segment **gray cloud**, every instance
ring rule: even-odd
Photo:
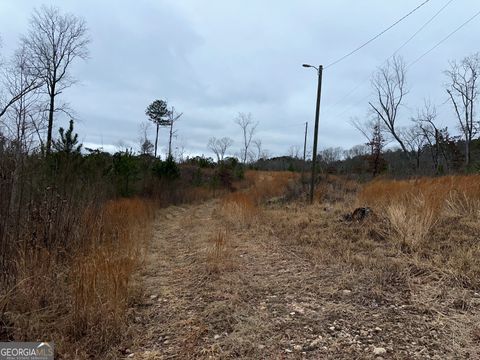
[[[144,112],[147,105],[156,98],[167,99],[183,116],[177,128],[189,154],[209,154],[206,145],[209,137],[232,136],[238,149],[241,143],[239,130],[233,121],[238,112],[251,112],[259,123],[258,136],[273,154],[286,154],[291,145],[301,146],[303,139],[303,122],[308,121],[311,136],[314,115],[316,84],[315,72],[301,67],[304,62],[326,64],[340,57],[389,25],[417,5],[419,1],[386,2],[378,0],[321,2],[317,1],[282,2],[276,1],[215,1],[201,2],[192,0],[136,1],[44,1],[86,18],[92,39],[89,61],[75,64],[72,68],[80,83],[65,92],[64,98],[74,108],[79,119],[78,131],[85,143],[113,148],[121,140],[133,147],[137,145],[139,136],[138,125],[146,119]],[[349,147],[365,141],[348,123],[351,116],[366,117],[368,112],[369,78],[371,73],[443,5],[446,1],[431,2],[391,31],[353,56],[325,71],[320,130],[320,147],[337,146]],[[425,96],[439,104],[445,100],[442,71],[448,66],[448,60],[457,59],[479,50],[475,41],[479,26],[478,18],[408,71],[408,79],[411,90],[401,114],[403,125],[407,123]],[[479,9],[475,0],[455,1],[434,21],[400,52],[409,64]],[[3,1],[0,5],[0,30],[5,52],[13,52],[21,33],[25,32],[30,12],[39,2],[35,0]],[[439,110],[441,122],[453,128],[455,124],[450,107],[446,105]],[[166,145],[167,133],[162,131],[160,141],[162,146]],[[357,85],[357,90],[346,96]]]

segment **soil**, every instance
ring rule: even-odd
[[[365,273],[357,273],[341,262],[314,261],[309,252],[310,248],[286,241],[269,221],[246,226],[226,226],[218,211],[218,201],[211,201],[207,203],[162,209],[158,213],[154,237],[144,267],[139,275],[144,286],[144,295],[132,311],[130,332],[133,336],[121,356],[125,358],[146,359],[409,359],[480,359],[480,295],[471,289],[446,288],[434,279],[419,274],[407,283],[396,283],[395,279],[386,278],[383,291],[376,292]],[[220,252],[212,256],[217,237],[225,238]],[[268,219],[284,209],[265,209],[263,218]],[[317,223],[318,234],[322,237],[322,225]],[[312,215],[322,210],[310,209]]]

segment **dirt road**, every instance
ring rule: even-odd
[[[412,301],[410,297],[399,295],[383,301],[348,284],[354,283],[356,274],[339,263],[338,266],[316,264],[294,247],[285,245],[267,221],[253,226],[225,227],[224,221],[218,213],[218,203],[212,201],[204,204],[162,209],[158,215],[154,237],[145,267],[141,274],[146,289],[141,303],[137,305],[132,316],[134,338],[125,357],[137,359],[177,359],[204,358],[285,359],[296,358],[325,359],[430,359],[478,358],[478,347],[465,346],[464,335],[470,335],[478,315],[459,310],[446,311],[430,310]],[[222,247],[217,254],[213,250],[221,237]],[[470,304],[480,305],[480,299],[472,297]]]

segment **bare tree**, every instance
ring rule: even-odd
[[[220,139],[213,137],[211,138],[210,138],[207,147],[216,155],[218,163],[222,162],[227,151],[233,144],[233,140],[227,137],[224,137]]]
[[[154,150],[154,146],[153,144],[148,137],[148,133],[150,132],[151,127],[151,123],[147,121],[143,121],[139,126],[139,131],[140,135],[139,140],[140,149],[140,153],[144,155],[153,155]]]
[[[289,148],[288,154],[291,158],[298,159],[299,159],[300,153],[300,147],[297,145],[291,145]]]
[[[320,160],[328,165],[330,165],[342,159],[343,149],[339,147],[331,147],[323,149],[318,153]]]
[[[253,145],[255,150],[254,151],[254,161],[257,161],[263,158],[264,154],[264,150],[262,146],[262,140],[260,139],[254,139],[252,142]]]
[[[420,158],[426,144],[426,140],[422,129],[419,124],[415,124],[405,130],[402,137],[407,148],[410,152],[414,154],[415,162],[415,168],[417,172],[420,168]]]
[[[35,91],[43,85],[42,81],[36,73],[30,69],[27,61],[28,59],[28,55],[24,46],[17,50],[12,60],[8,66],[2,70],[2,76],[0,94],[0,118],[2,118],[13,105],[20,100],[25,99],[26,96]],[[2,62],[0,58],[0,66]]]
[[[185,154],[186,147],[185,138],[181,136],[180,135],[180,139],[177,142],[175,148],[175,154],[174,156],[177,162],[182,162],[186,159],[184,158]]]
[[[429,148],[435,174],[440,174],[440,156],[444,157],[446,163],[446,155],[444,150],[443,141],[445,129],[438,129],[436,122],[437,114],[436,107],[428,100],[424,100],[424,105],[422,109],[417,110],[417,116],[413,120],[420,128],[424,138]]]
[[[401,57],[395,56],[392,60],[388,60],[384,67],[379,68],[372,79],[372,85],[375,91],[376,100],[368,103],[373,111],[381,120],[386,130],[400,146],[408,157],[409,153],[399,132],[397,124],[398,112],[401,105],[407,92],[406,83],[406,67],[405,63]]]
[[[235,120],[234,119],[235,123],[239,125],[241,129],[243,137],[243,147],[241,151],[242,161],[245,165],[248,155],[253,136],[259,123],[254,121],[251,113],[248,114],[240,112]]]
[[[176,136],[176,131],[173,131],[173,127],[175,123],[183,114],[183,113],[177,114],[174,107],[173,106],[170,112],[169,110],[168,117],[168,122],[170,127],[169,132],[169,140],[168,153],[168,157],[172,157],[172,140],[173,136]]]
[[[359,156],[364,156],[368,154],[369,153],[369,149],[367,145],[362,144],[360,145],[356,145],[349,149],[344,151],[344,154],[345,158],[352,159]]]
[[[380,173],[385,164],[382,154],[384,148],[386,144],[386,141],[383,135],[382,124],[382,119],[377,115],[375,119],[362,122],[357,118],[351,119],[351,124],[364,136],[367,141],[366,145],[370,148],[369,164],[372,175],[374,177]]]
[[[62,14],[58,8],[43,6],[33,12],[30,22],[30,27],[27,35],[22,38],[22,42],[29,54],[29,69],[41,77],[46,85],[46,92],[49,98],[48,115],[48,123],[46,147],[47,155],[51,151],[54,114],[57,110],[55,105],[56,97],[76,82],[69,73],[71,63],[77,58],[86,59],[88,55],[87,47],[89,40],[85,21],[71,14]]]
[[[477,53],[463,59],[459,64],[455,61],[450,63],[450,69],[445,72],[449,80],[446,90],[453,105],[465,142],[465,165],[469,167],[470,161],[470,145],[472,140],[479,130],[479,123],[475,115],[476,102],[479,94],[478,79],[480,71],[480,54]]]
[[[367,141],[367,142],[371,142],[372,140],[374,130],[373,130],[375,126],[377,126],[381,127],[381,123],[379,117],[377,116],[376,115],[375,119],[370,119],[363,121],[358,118],[359,117],[354,117],[350,119],[350,124],[362,134]]]

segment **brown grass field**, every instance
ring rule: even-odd
[[[126,316],[132,301],[140,290],[138,284],[133,283],[133,276],[145,258],[144,254],[152,237],[152,223],[155,209],[151,204],[139,199],[121,199],[108,202],[100,209],[86,209],[80,221],[81,223],[74,235],[76,244],[70,246],[71,254],[60,253],[53,249],[30,247],[27,242],[17,257],[16,266],[18,281],[16,285],[7,292],[0,295],[0,317],[2,333],[0,338],[20,341],[48,339],[55,342],[56,352],[60,358],[85,358],[89,357],[99,358],[110,349],[111,345],[123,338],[123,331],[128,325]]]
[[[304,359],[479,359],[480,352],[480,176],[456,176],[399,181],[382,179],[364,184],[334,176],[323,176],[317,188],[314,205],[307,204],[298,174],[287,172],[260,172],[248,171],[243,181],[233,184],[238,191],[213,194],[202,188],[189,190],[190,204],[157,209],[154,204],[138,199],[121,199],[109,202],[100,209],[87,209],[83,215],[81,228],[76,235],[81,240],[69,262],[63,256],[25,250],[17,265],[20,280],[14,288],[0,297],[0,318],[14,339],[31,339],[49,337],[55,341],[59,358],[72,359]],[[371,214],[363,220],[347,220],[346,215],[361,206],[371,207]]]
[[[443,359],[480,358],[480,176],[460,176],[404,181],[379,180],[363,185],[334,176],[324,177],[319,185],[314,205],[307,205],[302,197],[292,199],[292,193],[298,193],[297,176],[290,173],[248,172],[239,191],[205,203],[164,209],[158,212],[151,247],[138,281],[144,284],[144,296],[131,312],[130,337],[117,350],[121,357],[139,359],[225,359],[229,358],[258,359]],[[360,206],[369,206],[373,211],[364,221],[345,221],[342,216]]]

